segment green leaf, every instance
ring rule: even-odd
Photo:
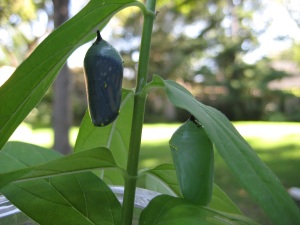
[[[79,13],[50,34],[35,50],[16,70],[10,78],[0,89],[0,96],[2,108],[0,106],[0,150],[5,143],[16,128],[41,99],[54,80],[56,76],[71,53],[77,48],[89,40],[91,35],[98,29],[102,29],[114,14],[126,6],[142,5],[136,1],[132,0],[113,0],[109,1],[101,0],[91,0]]]
[[[29,167],[39,165],[47,162],[53,160],[60,158],[62,156],[58,152],[49,150],[35,145],[25,143],[17,142],[7,142],[3,149],[0,153],[0,188],[1,188],[10,183],[19,179],[24,175],[30,171]]]
[[[105,148],[96,148],[72,154],[64,157],[53,150],[46,149],[41,147],[25,143],[17,142],[9,142],[4,146],[3,151],[0,152],[0,161],[1,165],[0,170],[0,188],[11,182],[35,178],[47,177],[57,175],[61,175],[69,173],[76,173],[98,168],[118,168],[109,150]]]
[[[181,196],[180,190],[178,185],[176,172],[173,164],[162,164],[152,169],[147,169],[140,171],[141,176],[142,174],[146,175],[146,188],[157,192],[171,195],[176,196]]]
[[[96,224],[103,225],[112,225],[120,223],[121,207],[119,202],[108,186],[96,176],[89,172],[55,177],[47,179],[32,180],[15,184],[11,184],[0,190],[6,197],[11,202],[18,208],[34,220],[40,224],[47,225],[57,224],[88,225]]]
[[[238,214],[242,215],[242,213],[238,207],[235,204],[222,190],[218,185],[214,184],[213,188],[213,192],[212,199],[210,203],[209,208],[227,213]]]
[[[145,188],[161,193],[176,196],[181,196],[180,190],[178,185],[176,172],[173,164],[162,164],[152,169],[145,169],[140,172],[141,178],[144,174],[146,177],[146,183]],[[209,206],[212,209],[229,213],[238,214],[242,214],[238,207],[234,204],[226,194],[214,183],[213,188],[212,199]]]
[[[88,149],[100,147],[104,147],[109,148],[112,153],[117,164],[122,168],[126,168],[127,162],[127,152],[128,154],[130,136],[133,106],[134,96],[134,92],[131,90],[127,90],[123,89],[122,94],[122,102],[120,108],[120,113],[116,120],[111,124],[107,126],[103,127],[97,127],[92,124],[91,119],[87,111],[85,115],[81,124],[75,145],[74,151],[82,151]]]
[[[165,81],[156,75],[153,79],[153,84],[149,84],[146,88],[157,87],[165,87],[168,97],[173,104],[178,107],[186,110],[196,117],[198,121],[202,124],[207,134],[214,144],[226,163],[242,186],[246,189],[264,210],[274,224],[300,224],[300,212],[299,210],[278,179],[273,173],[260,159],[255,152],[238,132],[227,118],[222,113],[215,109],[205,105],[196,100],[188,91],[178,84],[173,81]]]
[[[140,216],[139,224],[142,225],[188,225],[229,225],[251,225],[256,223],[247,218],[240,215],[225,213],[210,209],[210,208],[198,206],[191,203],[183,199],[174,197],[167,195],[161,195],[154,198],[142,212]]]

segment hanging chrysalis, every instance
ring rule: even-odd
[[[179,185],[181,192],[184,198],[198,205],[207,205],[211,202],[213,184],[214,170],[214,162],[213,145],[203,128],[193,116],[176,130],[169,142],[170,147]]]
[[[99,31],[97,31],[97,39],[88,50],[84,59],[84,66],[86,87],[89,111],[92,121],[95,126],[105,126],[113,122],[118,117],[121,102],[122,92],[123,66],[123,61],[120,55],[113,46],[104,40],[102,38]]]

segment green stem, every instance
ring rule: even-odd
[[[147,13],[149,14],[144,14],[145,18],[144,17],[143,33],[142,31],[141,47],[140,51],[139,64],[137,78],[137,82],[136,93],[138,93],[143,89],[147,82],[147,77],[149,61],[149,57],[151,40],[153,24],[155,18],[155,14],[153,13]],[[147,0],[146,6],[149,12],[154,12],[156,0]]]
[[[147,77],[149,60],[151,40],[152,30],[155,17],[153,13],[144,14],[144,22],[142,36],[138,71],[136,89],[134,100],[134,104],[132,126],[129,149],[127,165],[127,175],[125,178],[125,186],[123,202],[122,213],[122,225],[131,225],[132,221],[134,206],[134,202],[136,185],[138,169],[139,155],[141,143],[141,139],[144,117],[145,108],[146,96],[142,91],[147,82]],[[146,7],[148,12],[154,12],[155,10],[156,0],[147,0]]]

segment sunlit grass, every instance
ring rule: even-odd
[[[30,125],[23,123],[16,130],[10,138],[10,141],[20,141],[24,142],[38,145],[43,147],[50,148],[53,146],[54,140],[54,133],[52,129],[50,128],[44,128],[32,129]],[[73,127],[70,132],[70,141],[72,146],[74,146],[78,132],[78,128],[77,127]]]
[[[282,158],[300,159],[300,123],[289,123],[267,122],[237,122],[233,124],[241,134],[257,152],[263,160],[269,161],[273,158],[283,157]],[[169,154],[168,142],[173,132],[178,128],[179,124],[165,125],[167,124],[159,124],[157,125],[146,125],[143,134],[142,150],[141,154],[142,160],[141,164],[144,166],[154,166],[157,164],[150,164],[149,160],[146,164],[143,160],[157,157],[164,162],[170,162],[171,159],[166,158],[171,156]]]
[[[299,162],[298,171],[300,171],[300,123],[264,122],[236,122],[234,125],[242,135],[256,151],[262,160],[266,162],[276,172],[280,168],[286,171],[295,161]],[[181,124],[146,124],[144,127],[142,137],[142,146],[140,167],[153,167],[161,163],[172,162],[171,156],[169,150],[168,141],[174,132]],[[53,147],[53,139],[54,137],[53,130],[49,128],[33,129],[27,124],[22,124],[15,132],[10,139],[34,144],[49,148]],[[78,128],[71,128],[70,135],[71,145],[75,144]],[[216,165],[225,166],[225,164],[217,154],[216,159]],[[286,163],[286,165],[284,161],[290,161]],[[300,186],[300,178],[299,181]]]
[[[286,122],[261,122],[252,121],[248,122],[233,122],[234,125],[238,130],[241,134],[247,137],[257,136],[261,137],[265,139],[275,139],[278,137],[293,135],[300,135],[300,123]],[[172,134],[181,124],[145,124],[143,132],[143,138],[147,141],[158,139],[168,139],[168,136]],[[30,125],[23,122],[17,129],[12,138],[18,138],[22,139],[23,135],[27,136],[32,134],[36,134],[45,131],[48,133],[52,133],[52,128],[44,128],[32,129]],[[72,134],[77,136],[78,128],[72,128]]]
[[[257,152],[262,159],[266,161],[272,161],[272,159],[280,157],[283,159],[300,159],[300,123],[263,122],[235,122],[235,126],[241,134]],[[169,152],[168,141],[174,132],[181,124],[146,124],[144,127],[142,137],[141,167],[152,167],[163,162],[171,162],[171,160]],[[48,128],[32,129],[28,124],[21,124],[10,139],[34,144],[49,148],[53,146],[54,133],[52,129]],[[75,144],[76,139],[78,132],[78,128],[71,128],[70,135],[71,145]]]
[[[258,153],[262,159],[267,160],[275,155],[284,158],[300,158],[300,123],[264,122],[236,122],[234,125],[242,135]],[[181,124],[145,124],[142,135],[142,160],[141,165],[144,166],[151,167],[165,161],[170,162],[171,159],[166,158],[170,156],[169,154],[168,141],[174,132]],[[31,129],[30,125],[26,124],[21,124],[11,137],[10,140],[22,141],[49,148],[53,146],[54,133],[52,129],[48,128]],[[78,132],[78,128],[72,128],[70,132],[70,137],[71,145],[74,146]],[[157,160],[153,160],[154,156],[159,158]],[[278,151],[278,149],[285,149],[285,151]],[[272,151],[272,154],[266,154],[271,151]]]
[[[283,137],[290,136],[290,135],[295,136],[300,135],[300,123],[284,122],[235,122],[234,125],[243,136],[248,138],[255,137],[259,137],[262,139],[275,141],[273,140],[278,140],[278,138],[282,139]]]

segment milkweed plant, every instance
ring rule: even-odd
[[[260,159],[227,118],[219,111],[200,102],[185,88],[173,81],[164,79],[158,75],[152,75],[151,82],[147,76],[151,42],[152,27],[156,16],[156,0],[147,0],[145,4],[134,0],[91,0],[78,14],[52,32],[16,70],[10,78],[0,89],[0,191],[13,204],[39,224],[80,225],[96,224],[103,225],[131,225],[133,216],[135,192],[138,186],[151,190],[158,190],[161,194],[151,200],[147,206],[141,211],[138,224],[142,225],[230,224],[256,224],[255,218],[247,218],[222,190],[214,182],[214,148],[219,153],[243,188],[247,191],[264,211],[272,223],[277,225],[300,224],[300,212],[276,176]],[[89,107],[81,123],[74,149],[74,153],[64,156],[53,150],[22,142],[8,142],[9,137],[41,99],[72,52],[80,46],[95,38],[98,29],[97,39],[86,54],[84,66]],[[155,89],[163,89],[172,105],[190,112],[191,118],[176,130],[169,142],[173,164],[162,164],[155,167],[138,169],[139,157],[146,100],[148,94]],[[138,7],[143,14],[144,19],[140,49],[136,86],[133,90],[122,89],[123,63],[119,53],[107,42],[101,39],[100,32],[114,15],[127,7]],[[121,204],[108,185],[124,185],[124,196]]]

